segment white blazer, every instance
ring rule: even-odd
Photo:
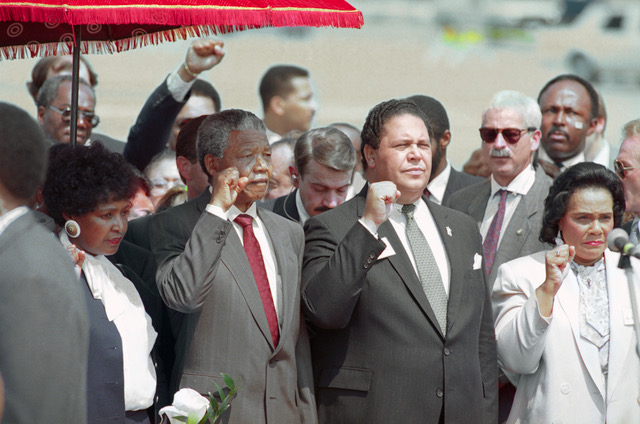
[[[581,338],[579,324],[579,287],[574,272],[569,272],[555,298],[552,316],[548,322],[540,316],[535,291],[545,280],[545,252],[540,252],[505,263],[499,269],[493,289],[492,300],[496,326],[497,347],[499,364],[513,380],[517,390],[508,423],[562,424],[635,424],[640,423],[640,360],[635,350],[636,344],[628,285],[624,271],[617,267],[620,254],[606,250],[605,259],[610,311],[610,337],[608,379],[604,378],[601,371],[598,350],[593,344]],[[640,288],[640,261],[632,259],[635,286]]]

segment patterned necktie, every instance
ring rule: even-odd
[[[245,251],[257,285],[271,333],[274,345],[277,346],[279,339],[279,330],[277,317],[272,296],[260,247],[254,233],[252,226],[253,219],[250,215],[244,214],[240,214],[233,221],[243,227],[243,242]]]
[[[402,206],[402,212],[406,218],[406,232],[413,254],[421,284],[442,331],[446,336],[447,320],[447,304],[448,300],[441,277],[438,266],[432,251],[424,235],[418,226],[414,218],[414,212],[416,207],[413,203]]]
[[[488,276],[491,272],[491,271],[497,249],[505,213],[507,196],[509,192],[506,190],[500,190],[496,193],[500,195],[500,200],[498,210],[491,223],[485,239],[483,243],[483,252],[485,260],[485,268]]]

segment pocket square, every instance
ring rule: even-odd
[[[383,237],[382,240],[384,242],[386,246],[385,248],[378,257],[377,259],[379,260],[392,256],[396,254],[387,237]]]
[[[480,254],[476,253],[474,254],[473,269],[474,270],[481,269],[482,260],[482,256]]]

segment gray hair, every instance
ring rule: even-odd
[[[299,173],[303,177],[307,165],[312,159],[324,166],[339,171],[352,171],[356,164],[356,155],[355,150],[349,138],[341,131],[335,128],[329,127],[312,129],[306,132],[297,140],[294,151],[295,163]]]
[[[526,128],[532,127],[539,129],[541,125],[542,115],[538,104],[535,99],[517,91],[509,90],[504,90],[495,94],[491,100],[490,105],[483,113],[482,118],[483,122],[488,111],[495,109],[510,109],[517,113],[522,119]]]
[[[203,120],[198,129],[196,141],[198,160],[204,172],[210,177],[205,165],[204,159],[207,155],[211,155],[217,158],[222,158],[225,151],[229,144],[230,133],[237,130],[241,131],[250,130],[260,131],[266,133],[264,122],[254,114],[250,112],[238,109],[229,109],[212,114]]]
[[[66,81],[72,82],[72,75],[65,74],[50,78],[45,81],[39,91],[36,103],[38,107],[46,107],[50,105],[52,101],[56,98],[61,85]],[[91,93],[95,103],[96,99],[95,91],[91,85],[80,77],[79,81],[79,85],[83,85],[87,87]]]
[[[623,136],[623,139],[633,137],[640,134],[640,117],[639,119],[635,119],[626,123],[623,128],[622,132]]]

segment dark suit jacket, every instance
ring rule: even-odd
[[[296,203],[296,196],[298,189],[295,190],[286,195],[260,203],[258,206],[271,211],[283,217],[291,220],[295,222],[300,222],[300,219]]]
[[[443,335],[410,261],[391,223],[387,221],[379,226],[379,240],[357,221],[363,214],[366,200],[366,188],[359,195],[336,208],[309,219],[305,225],[306,241],[303,272],[303,308],[310,321],[321,329],[311,342],[319,421],[328,424],[355,423],[380,424],[393,422],[412,423],[438,423],[442,412],[446,423],[497,423],[497,361],[492,311],[483,269],[477,256],[482,252],[476,223],[462,214],[427,201],[443,241],[451,266],[447,335]],[[383,237],[388,239],[396,254],[376,260],[385,248]]]
[[[118,140],[101,133],[92,132],[91,139],[93,141],[98,141],[103,144],[106,148],[112,152],[118,153],[122,154],[125,148],[126,143],[124,141]]]
[[[81,283],[73,270],[70,256],[51,232],[36,222],[31,211],[11,223],[0,235],[0,333],[0,370],[5,386],[5,408],[2,423],[10,424],[58,422],[63,423],[87,423],[86,391],[88,347],[89,339],[88,312]]]
[[[494,260],[488,282],[492,286],[497,275],[498,268],[505,262],[550,248],[548,244],[541,242],[539,238],[544,210],[544,202],[553,180],[545,174],[541,166],[536,169],[535,182],[529,191],[520,201],[505,231]],[[457,192],[449,199],[447,206],[467,214],[476,220],[479,226],[482,222],[491,192],[491,183],[489,178],[482,182]]]
[[[272,244],[278,270],[278,290],[280,294],[280,342],[274,347],[261,299],[243,247],[230,222],[206,212],[205,208],[211,196],[208,190],[198,197],[164,212],[153,220],[152,247],[158,262],[157,281],[161,296],[169,307],[187,314],[178,344],[176,379],[181,387],[190,387],[204,394],[215,391],[214,381],[222,385],[220,373],[224,372],[240,382],[241,389],[223,419],[235,423],[271,423],[275,424],[316,422],[316,416],[308,339],[305,327],[301,325],[300,292],[300,270],[302,258],[303,236],[301,227],[268,211],[258,209],[259,216],[264,223]]]
[[[444,206],[449,199],[451,195],[457,191],[477,183],[481,182],[485,180],[484,178],[461,172],[451,168],[451,171],[443,197],[442,202],[441,202]]]
[[[123,154],[124,158],[142,171],[154,156],[164,150],[169,139],[175,119],[189,97],[189,94],[183,102],[176,101],[169,91],[166,78],[151,94],[146,101],[129,133],[127,142]]]

